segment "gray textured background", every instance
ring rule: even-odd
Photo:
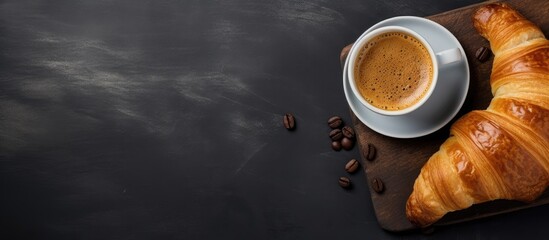
[[[337,113],[350,123],[349,111],[343,94],[338,56],[340,50],[376,22],[397,15],[427,16],[477,2],[473,0],[447,1],[372,1],[282,0],[230,1],[192,0],[181,1],[153,0],[88,1],[2,0],[0,4],[0,236],[15,237],[3,239],[196,239],[398,239],[427,238],[417,233],[395,235],[384,231],[377,225],[363,173],[351,175],[356,187],[351,191],[344,191],[336,184],[346,160],[359,156],[356,148],[349,152],[334,152],[329,148],[327,118]],[[540,238],[549,234],[549,206],[545,206],[440,229],[429,238],[472,239]],[[298,130],[287,132],[280,123],[285,112],[296,114]]]

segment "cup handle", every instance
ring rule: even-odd
[[[462,57],[462,56],[461,52],[459,48],[452,48],[454,49],[450,49],[439,52],[435,54],[439,64],[441,65],[445,65],[456,62],[461,61]]]

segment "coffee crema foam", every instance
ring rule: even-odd
[[[433,73],[433,64],[429,52],[424,45],[415,38],[405,33],[395,32],[382,34],[369,41],[359,52],[354,69],[355,80],[358,90],[365,100],[377,108],[385,110],[394,111],[405,109],[419,102],[427,93],[432,83]]]

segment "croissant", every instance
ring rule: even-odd
[[[490,82],[493,98],[487,109],[473,111],[458,119],[451,127],[449,137],[423,167],[414,184],[413,191],[406,202],[406,214],[408,219],[418,227],[427,227],[443,217],[446,213],[467,208],[474,204],[500,199],[516,200],[527,202],[533,201],[543,193],[549,184],[549,42],[544,36],[540,29],[506,4],[499,3],[486,5],[478,9],[473,16],[474,26],[481,35],[489,40],[494,54],[494,59]]]

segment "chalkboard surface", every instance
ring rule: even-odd
[[[352,174],[345,173],[344,164],[352,158],[360,159],[359,148],[337,152],[331,150],[326,121],[333,115],[342,116],[348,126],[352,124],[342,87],[338,56],[343,48],[376,22],[399,15],[430,16],[479,2],[475,0],[442,1],[438,0],[344,0],[1,0],[0,5],[0,239],[357,239],[423,239],[420,233],[397,234],[382,230],[376,217],[371,196],[362,171]],[[441,228],[433,236],[443,239],[521,238],[530,239],[549,235],[549,205]],[[281,118],[289,111],[298,119],[296,131],[286,131]],[[337,184],[340,176],[350,177],[353,189],[343,189]]]

